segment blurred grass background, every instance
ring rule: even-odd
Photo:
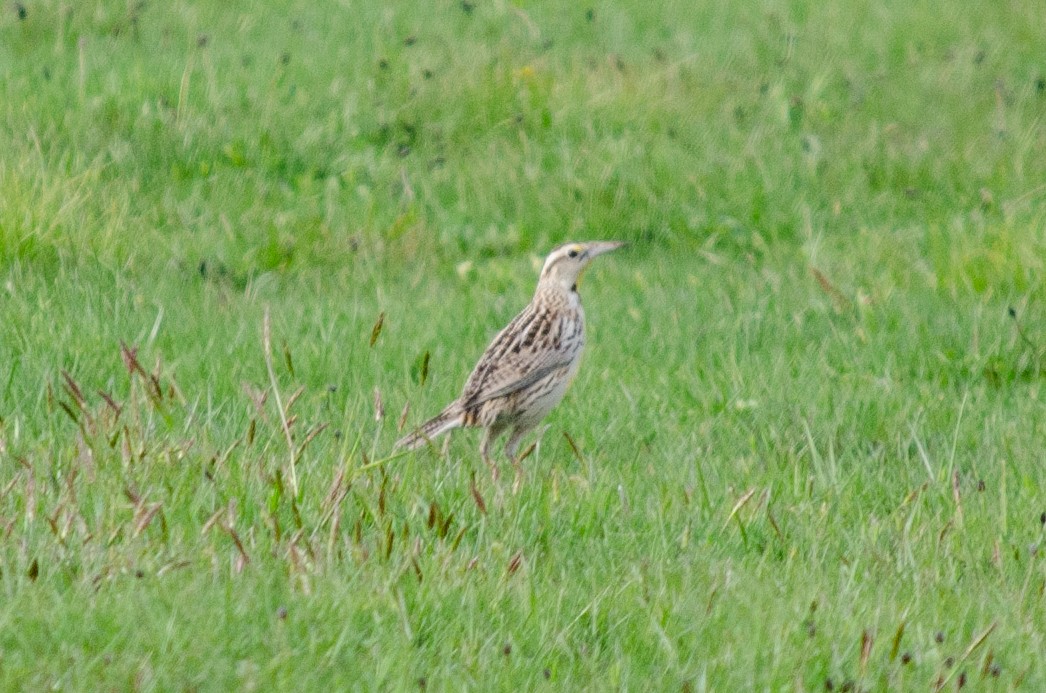
[[[0,12],[0,562],[7,605],[1,609],[0,678],[8,688],[529,688],[544,685],[697,690],[950,687],[965,683],[1034,690],[1042,686],[1044,417],[1046,210],[1046,23],[1036,2],[974,2],[950,12],[931,2],[590,3],[568,7],[549,2],[311,3],[8,2]],[[470,434],[457,435],[445,459],[428,452],[382,463],[401,421],[416,423],[454,396],[485,342],[528,300],[542,256],[557,242],[612,237],[632,243],[585,278],[591,345],[574,391],[551,418],[519,496],[483,476]],[[287,446],[262,345],[263,314],[271,315],[273,375],[294,418]]]

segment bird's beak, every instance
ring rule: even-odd
[[[626,243],[617,241],[596,241],[584,243],[585,251],[585,263],[581,268],[578,275],[576,284],[580,285],[583,276],[586,268],[589,261],[598,256],[612,251],[622,247]]]
[[[586,253],[590,259],[617,249],[623,247],[626,243],[618,241],[593,241],[585,244]]]

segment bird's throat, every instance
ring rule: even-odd
[[[582,281],[585,272],[587,268],[586,266],[580,270],[574,283],[571,288],[572,291],[576,292]]]

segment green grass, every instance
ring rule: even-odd
[[[375,3],[41,2],[0,9],[0,689],[752,690],[1046,689],[1044,514],[1046,510],[1046,63],[1046,25],[1036,2],[972,2],[947,12],[934,3],[701,3]],[[631,247],[600,260],[584,281],[590,348],[571,394],[549,418],[519,493],[485,473],[475,432],[457,432],[445,457],[432,450],[388,459],[404,406],[413,425],[454,397],[486,342],[529,298],[542,255],[559,241],[590,238],[628,239]]]

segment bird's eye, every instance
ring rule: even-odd
[[[578,255],[578,251],[575,249],[571,249],[568,253],[568,257],[571,258],[576,258]]]

